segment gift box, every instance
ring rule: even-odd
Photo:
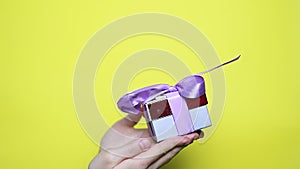
[[[204,78],[200,75],[207,73],[239,59],[240,55],[235,58],[212,68],[194,75],[188,76],[183,79],[174,86],[170,86],[166,84],[159,84],[142,88],[126,94],[120,98],[117,104],[121,111],[133,114],[143,113],[148,125],[149,132],[153,139],[158,142],[168,138],[180,135],[184,135],[212,125],[207,107],[208,102],[206,96]]]
[[[207,107],[208,102],[206,97],[204,80],[202,76],[196,75],[192,75],[183,79],[174,86],[170,86],[166,84],[159,84],[142,88],[126,94],[119,99],[118,104],[119,109],[126,113],[137,114],[142,113],[147,122],[149,132],[155,141],[159,142],[168,138],[180,135],[184,135],[201,129],[212,125]]]
[[[146,119],[150,135],[152,136],[155,141],[159,142],[168,138],[175,137],[173,136],[183,135],[211,126],[211,122],[207,107],[207,99],[205,94],[199,97],[195,98],[185,98],[179,95],[178,91],[174,91],[157,97],[152,100],[145,103],[144,106],[144,116]]]

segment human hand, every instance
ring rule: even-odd
[[[125,169],[129,168],[132,169],[137,168],[141,169],[152,168],[158,168],[170,161],[173,157],[185,147],[190,144],[195,140],[203,136],[203,132],[187,134],[187,135],[170,138],[158,143],[154,142],[150,136],[147,129],[135,129],[134,127],[141,117],[141,114],[137,115],[129,115],[117,122],[108,130],[103,138],[100,147],[100,151],[98,155],[93,159],[89,165],[89,169],[109,169],[113,168],[118,169]]]

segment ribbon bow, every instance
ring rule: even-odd
[[[205,85],[203,77],[199,75],[193,75],[187,77],[183,79],[174,86],[171,86],[167,84],[158,84],[139,89],[127,94],[120,98],[117,104],[121,111],[133,114],[138,114],[140,111],[140,105],[155,98],[156,97],[163,94],[175,91],[178,91],[179,95],[186,98],[197,98],[205,94]]]
[[[187,98],[197,98],[205,94],[205,86],[203,77],[199,75],[203,74],[207,73],[225,65],[235,61],[239,59],[240,55],[230,60],[213,68],[207,70],[198,74],[198,75],[193,75],[186,77],[174,86],[171,86],[167,84],[158,84],[139,89],[127,94],[120,98],[117,104],[121,111],[133,114],[138,114],[140,111],[140,106],[146,102],[151,100],[160,95],[171,92],[176,91],[180,94],[180,96]]]

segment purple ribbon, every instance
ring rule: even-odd
[[[205,94],[205,85],[203,77],[199,75],[193,75],[184,78],[174,86],[171,86],[167,84],[158,84],[139,89],[132,92],[126,94],[120,98],[117,104],[120,110],[124,112],[134,114],[138,114],[140,111],[140,105],[145,103],[145,102],[150,100],[155,97],[163,94],[171,92],[178,91],[179,95],[186,98],[197,98]]]

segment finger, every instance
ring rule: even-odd
[[[176,147],[171,150],[167,153],[161,157],[156,161],[149,166],[148,169],[155,169],[159,168],[170,161],[173,157],[177,155],[184,147],[182,146],[180,147]]]
[[[111,154],[120,158],[121,159],[127,158],[131,158],[138,155],[139,154],[145,151],[146,151],[151,148],[152,144],[154,144],[154,143],[151,138],[138,138],[140,139],[135,139],[132,141],[124,145],[117,147],[106,149],[103,148],[105,147],[102,147],[103,149]]]
[[[176,147],[170,151],[159,159],[154,163],[149,166],[142,166],[138,164],[137,160],[132,160],[128,159],[124,161],[121,162],[121,163],[114,167],[114,169],[125,169],[129,168],[133,169],[137,168],[137,169],[141,168],[156,169],[160,167],[170,161],[177,153],[181,151],[184,147]],[[141,160],[140,158],[139,160]]]
[[[173,157],[177,155],[182,149],[186,147],[187,146],[180,146],[176,147],[171,150],[162,156],[157,160],[152,163],[149,167],[149,169],[154,169],[159,168],[170,161]],[[194,140],[198,139],[203,137],[204,135],[203,131],[199,130],[199,131],[189,134],[191,135],[190,137],[194,139],[192,140],[187,144],[191,144],[193,141]]]
[[[129,114],[121,120],[116,123],[116,125],[120,125],[128,127],[133,127],[138,123],[142,116],[142,113],[140,113],[136,115],[134,114]]]
[[[142,153],[134,157],[132,160],[136,160],[142,167],[147,167],[152,163],[157,160],[162,156],[177,146],[185,146],[191,143],[198,135],[197,133],[193,133],[188,135],[183,136],[179,136],[165,140],[152,146],[149,150]]]
[[[156,144],[151,147],[148,151],[141,153],[133,158],[129,158],[123,161],[116,166],[116,169],[131,168],[134,166],[138,166],[138,168],[146,168],[152,164],[153,162],[156,164],[153,164],[153,168],[156,168],[156,166],[161,166],[166,163],[171,159],[184,147],[189,144],[193,142],[193,140],[198,138],[200,134],[196,133],[192,133],[185,136],[179,136],[174,138],[168,139],[162,142]],[[180,146],[178,147],[175,146]]]

